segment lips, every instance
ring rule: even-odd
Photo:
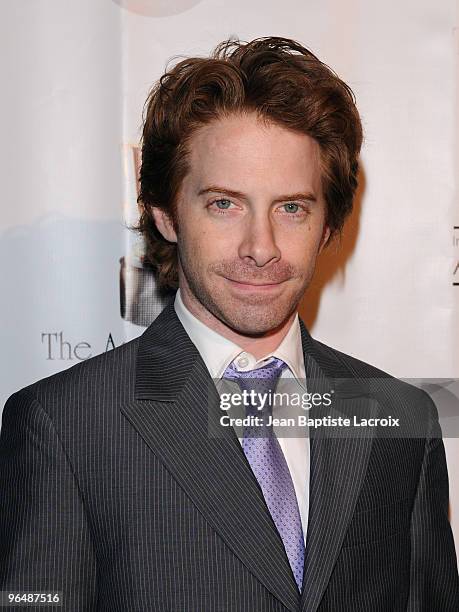
[[[285,281],[281,281],[273,282],[271,281],[263,283],[258,282],[254,281],[240,280],[235,279],[226,277],[226,280],[230,281],[232,284],[234,286],[245,289],[267,289],[277,287]]]
[[[245,280],[231,279],[227,279],[232,281],[233,282],[254,286],[263,286],[281,284],[279,283],[283,281],[276,282],[260,283],[247,281]]]

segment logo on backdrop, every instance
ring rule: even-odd
[[[141,162],[141,150],[138,144],[124,144],[123,149],[123,160],[124,178],[127,189],[123,209],[123,220],[126,228],[125,253],[119,258],[119,300],[120,315],[125,321],[141,327],[146,327],[160,314],[170,297],[158,291],[154,270],[145,259],[145,247],[143,238],[130,228],[137,225],[139,217],[137,199],[139,192],[139,178]],[[71,338],[62,330],[49,330],[40,334],[47,361],[82,361],[100,353],[113,349],[116,345],[113,337],[110,332],[100,345],[95,346],[85,338]]]
[[[94,355],[115,348],[115,343],[111,333],[109,333],[104,346],[93,347],[88,341],[74,341],[66,337],[63,331],[57,332],[45,332],[41,334],[41,340],[46,352],[46,359],[52,361],[82,361],[88,359]]]

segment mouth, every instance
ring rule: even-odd
[[[241,281],[225,277],[227,281],[229,281],[232,286],[238,289],[245,291],[271,291],[275,289],[280,287],[285,281],[273,282],[265,283],[261,283],[253,281]]]

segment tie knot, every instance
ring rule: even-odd
[[[241,389],[249,391],[254,390],[261,393],[270,391],[274,391],[278,380],[283,370],[288,365],[279,358],[275,358],[270,362],[262,367],[247,371],[241,371],[237,370],[233,361],[226,369],[222,378],[236,381]]]

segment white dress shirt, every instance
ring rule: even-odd
[[[185,306],[178,289],[174,303],[175,312],[190,338],[198,350],[210,374],[213,379],[221,379],[227,367],[234,361],[236,368],[240,371],[246,371],[254,369],[263,365],[274,357],[281,359],[289,366],[282,371],[280,378],[288,378],[295,379],[294,383],[300,386],[300,393],[306,392],[305,383],[305,370],[300,327],[297,314],[289,330],[280,345],[273,351],[258,360],[250,353],[246,352],[233,342],[217,333],[194,316]],[[298,503],[304,537],[306,541],[308,519],[310,459],[309,438],[304,436],[284,438],[278,436],[279,443],[284,454],[292,479]],[[274,432],[277,427],[273,426]]]

